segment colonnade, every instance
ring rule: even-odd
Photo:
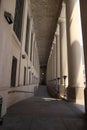
[[[61,11],[60,16],[58,19],[58,22],[56,32],[55,31],[56,40],[55,45],[53,42],[51,52],[48,60],[47,71],[47,85],[50,86],[54,85],[54,81],[57,80],[57,81],[60,80],[59,88],[60,90],[60,96],[65,96],[65,90],[66,92],[66,96],[69,101],[71,101],[75,102],[79,104],[84,104],[84,82],[83,77],[82,58],[82,50],[81,46],[83,43],[81,23],[80,6],[80,1],[78,0],[67,0],[62,3],[62,7]],[[64,83],[64,75],[66,79],[66,86]],[[55,59],[56,59],[56,63],[53,59],[52,61],[52,56],[54,60]],[[56,76],[55,78],[54,74],[56,72]],[[58,82],[56,82],[57,87],[58,86]],[[54,44],[55,46],[56,44],[56,50],[55,48]],[[55,68],[57,69],[55,70],[54,68]]]

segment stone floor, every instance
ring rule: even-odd
[[[50,96],[48,94],[45,86],[40,86],[39,89],[38,94],[33,97],[15,104],[9,108],[7,113],[4,118],[4,121],[2,126],[0,126],[0,130],[87,130],[87,120],[86,118],[83,110],[78,108],[82,108],[81,106],[79,107],[73,104],[63,100],[53,99],[55,98],[50,98]]]

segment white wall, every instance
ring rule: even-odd
[[[32,30],[35,36],[33,25],[32,13],[31,15],[30,12],[31,12],[30,9],[31,9],[29,0],[24,0],[24,7],[22,28],[21,43],[18,39],[16,35],[13,30],[13,24],[9,25],[4,16],[4,11],[7,11],[11,13],[14,18],[15,12],[15,4],[16,0],[2,0],[0,4],[0,94],[3,98],[2,110],[2,114],[3,116],[6,112],[7,108],[8,107],[17,102],[24,99],[34,95],[35,94],[34,92],[39,83],[40,82],[35,83],[33,80],[31,86],[29,83],[29,65],[31,68],[31,70],[34,75],[34,76],[38,78],[37,80],[39,81],[39,61],[36,61],[37,63],[35,67],[31,61],[30,63],[30,53],[31,37],[30,37]],[[16,85],[15,87],[11,87],[10,84],[11,80],[11,76],[12,58],[14,55],[17,59],[17,66],[16,81]],[[28,56],[25,52],[25,44],[26,32],[26,28],[27,14],[29,15],[30,19],[30,25],[29,42],[29,53]],[[25,65],[27,70],[26,79],[26,84],[27,85],[23,86],[24,76],[24,69]],[[22,58],[22,54],[25,54],[26,58],[24,59]],[[33,53],[37,51],[37,47],[35,44],[36,48],[36,51],[33,51]],[[38,57],[38,51],[36,55],[33,55]],[[36,41],[35,37],[34,40],[35,41]],[[29,1],[29,5],[28,3]]]

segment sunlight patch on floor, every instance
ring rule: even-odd
[[[48,101],[58,101],[56,100],[60,101],[62,99],[50,98],[42,98],[43,100]]]

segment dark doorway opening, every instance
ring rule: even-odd
[[[42,85],[46,85],[46,66],[41,66],[40,69],[40,84]]]

